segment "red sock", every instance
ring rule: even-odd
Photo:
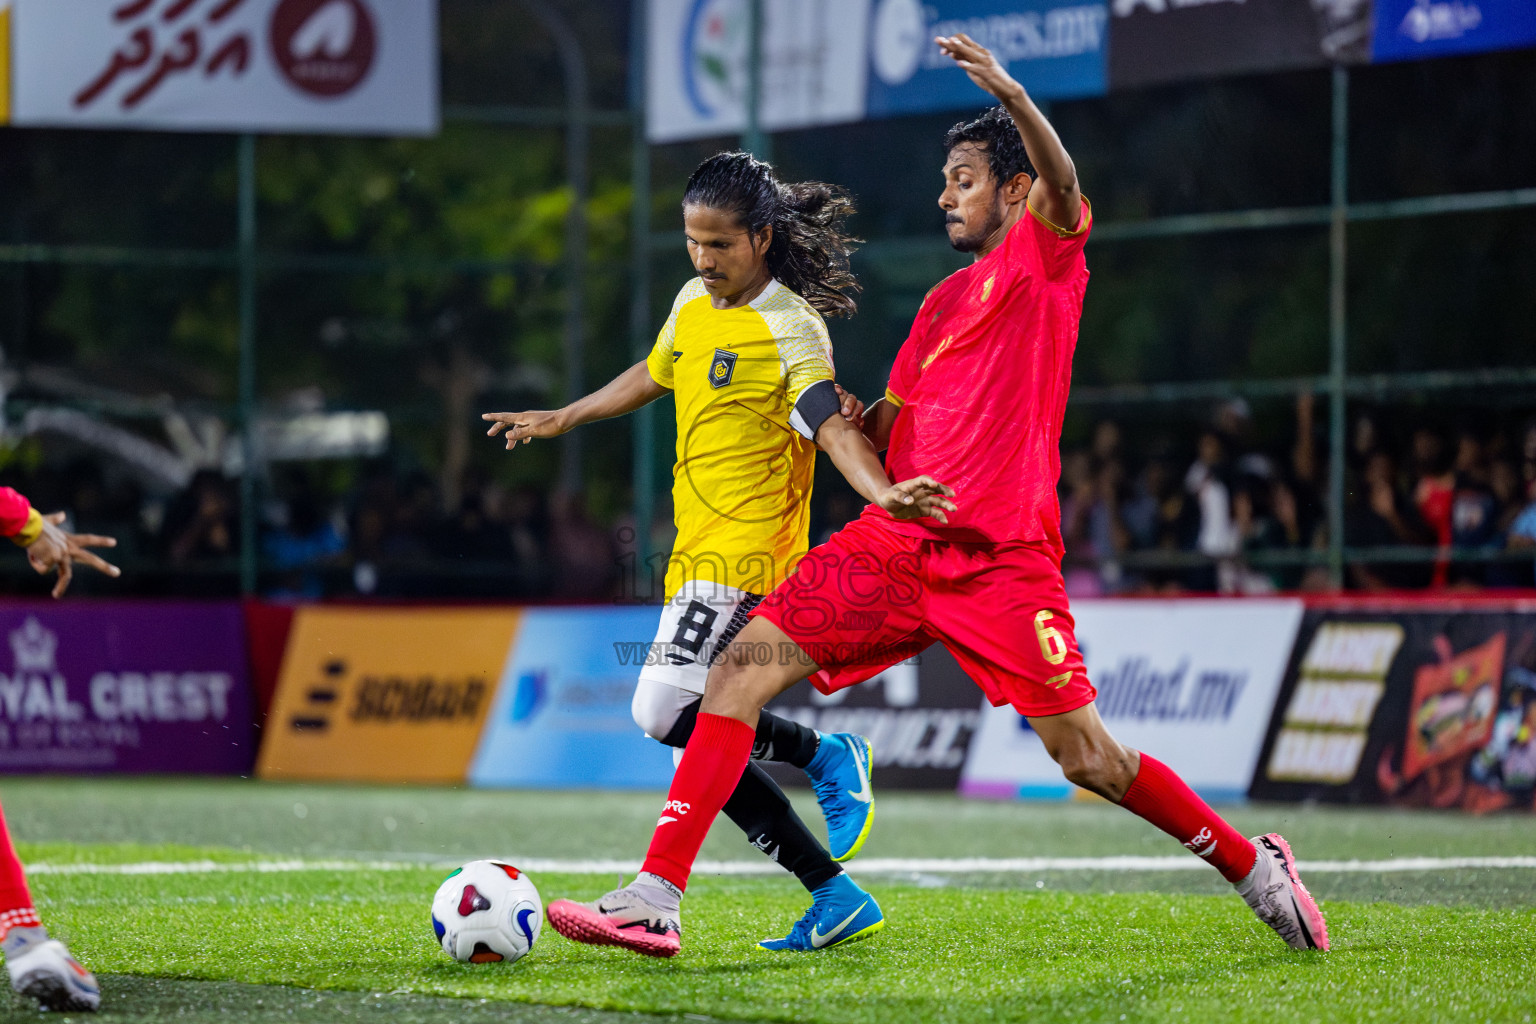
[[[737,719],[711,714],[700,714],[677,770],[642,870],[659,876],[685,890],[691,869],[711,825],[738,784],[749,761],[756,731]]]
[[[1180,841],[1187,848],[1206,859],[1230,882],[1239,883],[1251,872],[1257,857],[1255,847],[1200,798],[1167,766],[1142,752],[1138,775],[1120,802],[1121,806],[1140,816]]]
[[[12,845],[5,823],[2,810],[0,810],[0,940],[13,927],[24,927],[37,926],[40,922],[36,914],[21,864]]]

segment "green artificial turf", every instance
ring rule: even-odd
[[[1024,875],[859,875],[888,914],[887,930],[870,940],[810,955],[756,951],[754,940],[788,930],[807,898],[788,877],[696,877],[684,909],[684,952],[668,962],[569,943],[547,928],[531,956],[514,965],[460,966],[438,950],[428,925],[428,902],[449,863],[492,854],[546,858],[639,857],[654,818],[656,794],[539,794],[189,782],[4,780],[0,796],[29,863],[56,865],[326,857],[359,862],[344,870],[163,874],[36,873],[32,884],[45,919],[103,979],[108,1018],[309,1022],[324,1019],[513,1021],[609,1024],[638,1012],[682,1019],[890,1024],[989,1021],[1530,1021],[1536,1009],[1536,869],[1312,875],[1335,945],[1330,953],[1289,951],[1209,872],[1052,872]],[[1117,808],[1099,805],[1003,805],[885,794],[866,857],[1177,854],[1173,842]],[[1536,821],[1529,817],[1247,806],[1231,814],[1244,829],[1282,828],[1305,859],[1530,854],[1536,850]],[[615,884],[611,876],[539,875],[543,896],[590,898]],[[717,828],[704,854],[714,858],[750,857],[738,836]],[[372,859],[427,863],[369,868]]]
[[[700,1013],[718,1018],[815,1022],[924,1022],[1220,1019],[1224,1021],[1399,1020],[1517,1020],[1532,1007],[1531,957],[1536,911],[1326,902],[1335,948],[1330,954],[1290,952],[1233,896],[872,885],[891,922],[883,935],[813,956],[756,951],[753,940],[789,927],[804,901],[778,879],[700,879],[689,894],[683,955],[669,962],[575,945],[547,931],[526,961],[508,966],[467,966],[450,961],[433,942],[425,911],[441,871],[411,870],[160,876],[44,875],[34,887],[47,917],[87,963],[106,974],[229,981],[323,989],[465,997],[660,1013]],[[546,876],[537,880],[546,895],[591,896],[610,883],[587,876]]]

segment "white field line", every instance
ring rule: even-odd
[[[1209,871],[1205,861],[1192,857],[1103,856],[1099,857],[981,858],[874,858],[857,861],[859,874],[962,874],[966,873],[1029,874],[1050,871]],[[353,872],[429,870],[454,866],[454,861],[342,860],[317,860],[147,862],[116,864],[71,863],[30,865],[25,869],[31,875],[196,875],[237,873]],[[1299,870],[1315,873],[1357,873],[1418,872],[1475,869],[1536,869],[1536,856],[1487,857],[1408,857],[1379,860],[1298,860]],[[623,860],[568,860],[535,858],[517,860],[517,865],[532,874],[559,874],[630,875],[638,870],[639,862]],[[782,870],[776,863],[765,861],[700,861],[694,869],[697,875],[772,875]]]

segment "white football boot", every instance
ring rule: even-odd
[[[12,986],[17,993],[36,1000],[41,1008],[57,1011],[96,1011],[100,1004],[100,988],[94,975],[77,962],[62,942],[47,938],[46,928],[38,927],[12,928],[5,941],[5,959]]]
[[[581,903],[565,899],[556,899],[547,906],[546,915],[551,925],[568,940],[592,945],[615,945],[652,957],[672,957],[680,951],[680,914],[657,906],[631,885],[615,890],[594,901]]]
[[[1252,838],[1258,857],[1252,874],[1237,886],[1239,893],[1259,918],[1272,929],[1292,948],[1328,950],[1330,945],[1325,920],[1315,901],[1299,877],[1290,847],[1282,836],[1272,833]]]

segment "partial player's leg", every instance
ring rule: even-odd
[[[772,623],[755,618],[742,630],[739,639],[711,669],[704,704],[678,766],[641,873],[633,883],[588,905],[557,899],[548,904],[547,917],[553,927],[568,939],[596,945],[619,945],[648,956],[673,956],[680,950],[680,902],[696,857],[712,823],[736,791],[750,762],[758,713],[772,698],[805,676],[803,668],[771,659],[763,666],[732,652],[761,641],[776,644],[787,639]],[[718,689],[729,694],[723,705],[736,711],[735,716],[709,710],[711,697]]]
[[[0,811],[0,945],[14,990],[37,1001],[42,1008],[56,1010],[92,1011],[100,1006],[100,990],[95,978],[72,957],[62,942],[50,939],[35,911],[22,866],[14,850],[3,816]]]
[[[1069,781],[1119,804],[1179,840],[1187,849],[1210,862],[1233,885],[1261,920],[1295,949],[1329,949],[1325,920],[1298,874],[1289,846],[1280,835],[1272,833],[1247,840],[1189,788],[1172,769],[1148,755],[1119,744],[1108,731],[1092,702],[1065,714],[1029,718],[1029,722]]]
[[[919,542],[857,520],[808,555],[794,575],[765,600],[723,657],[714,663],[693,732],[678,767],[641,874],[629,892],[644,886],[661,915],[677,906],[708,828],[731,796],[751,755],[761,710],[779,694],[808,675],[819,690],[829,693],[867,678],[925,648],[932,640],[921,631],[923,596],[918,572],[923,561],[912,556]],[[663,922],[671,927],[665,946],[617,923],[623,916],[605,908],[600,921],[574,921],[566,927],[556,917],[575,904],[552,902],[550,920],[561,933],[584,942],[615,944],[653,955],[673,955],[680,947],[675,912]],[[823,927],[815,906],[807,916],[811,949],[874,934],[884,922],[872,897]],[[870,565],[887,567],[871,589]],[[797,948],[793,931],[782,948]],[[848,623],[858,628],[856,635],[847,635]],[[850,565],[854,579],[842,578]]]
[[[685,744],[698,708],[686,710],[676,694],[658,691],[664,686],[701,696],[711,660],[734,640],[762,600],[761,596],[706,580],[692,580],[681,583],[662,611],[651,660],[642,672],[633,705],[634,720],[652,737],[679,747]],[[825,734],[764,710],[758,718],[752,760],[787,763],[806,771],[826,822],[831,856],[843,863],[855,857],[866,840],[873,815],[872,748],[868,738],[849,733]],[[666,738],[680,715],[687,717],[687,727],[675,744]]]
[[[955,544],[935,556],[932,571],[955,583],[934,596],[930,609],[931,626],[995,705],[1009,704],[1026,717],[1068,780],[1123,806],[1179,840],[1232,881],[1257,914],[1295,948],[1328,948],[1324,918],[1298,877],[1287,844],[1276,834],[1245,840],[1163,763],[1120,744],[1107,730],[1093,703],[1096,692],[1087,677],[1059,569],[1059,557],[1045,545],[1017,543],[972,551]]]
[[[813,895],[826,888],[843,871],[801,820],[783,792],[754,759],[724,809],[725,814],[744,831],[751,845],[793,873]],[[642,677],[633,702],[634,718],[650,735],[675,748],[684,748],[695,727],[701,696]],[[763,745],[763,721],[769,717],[765,712],[760,719],[755,755]],[[861,891],[849,881],[835,886],[850,893]]]

